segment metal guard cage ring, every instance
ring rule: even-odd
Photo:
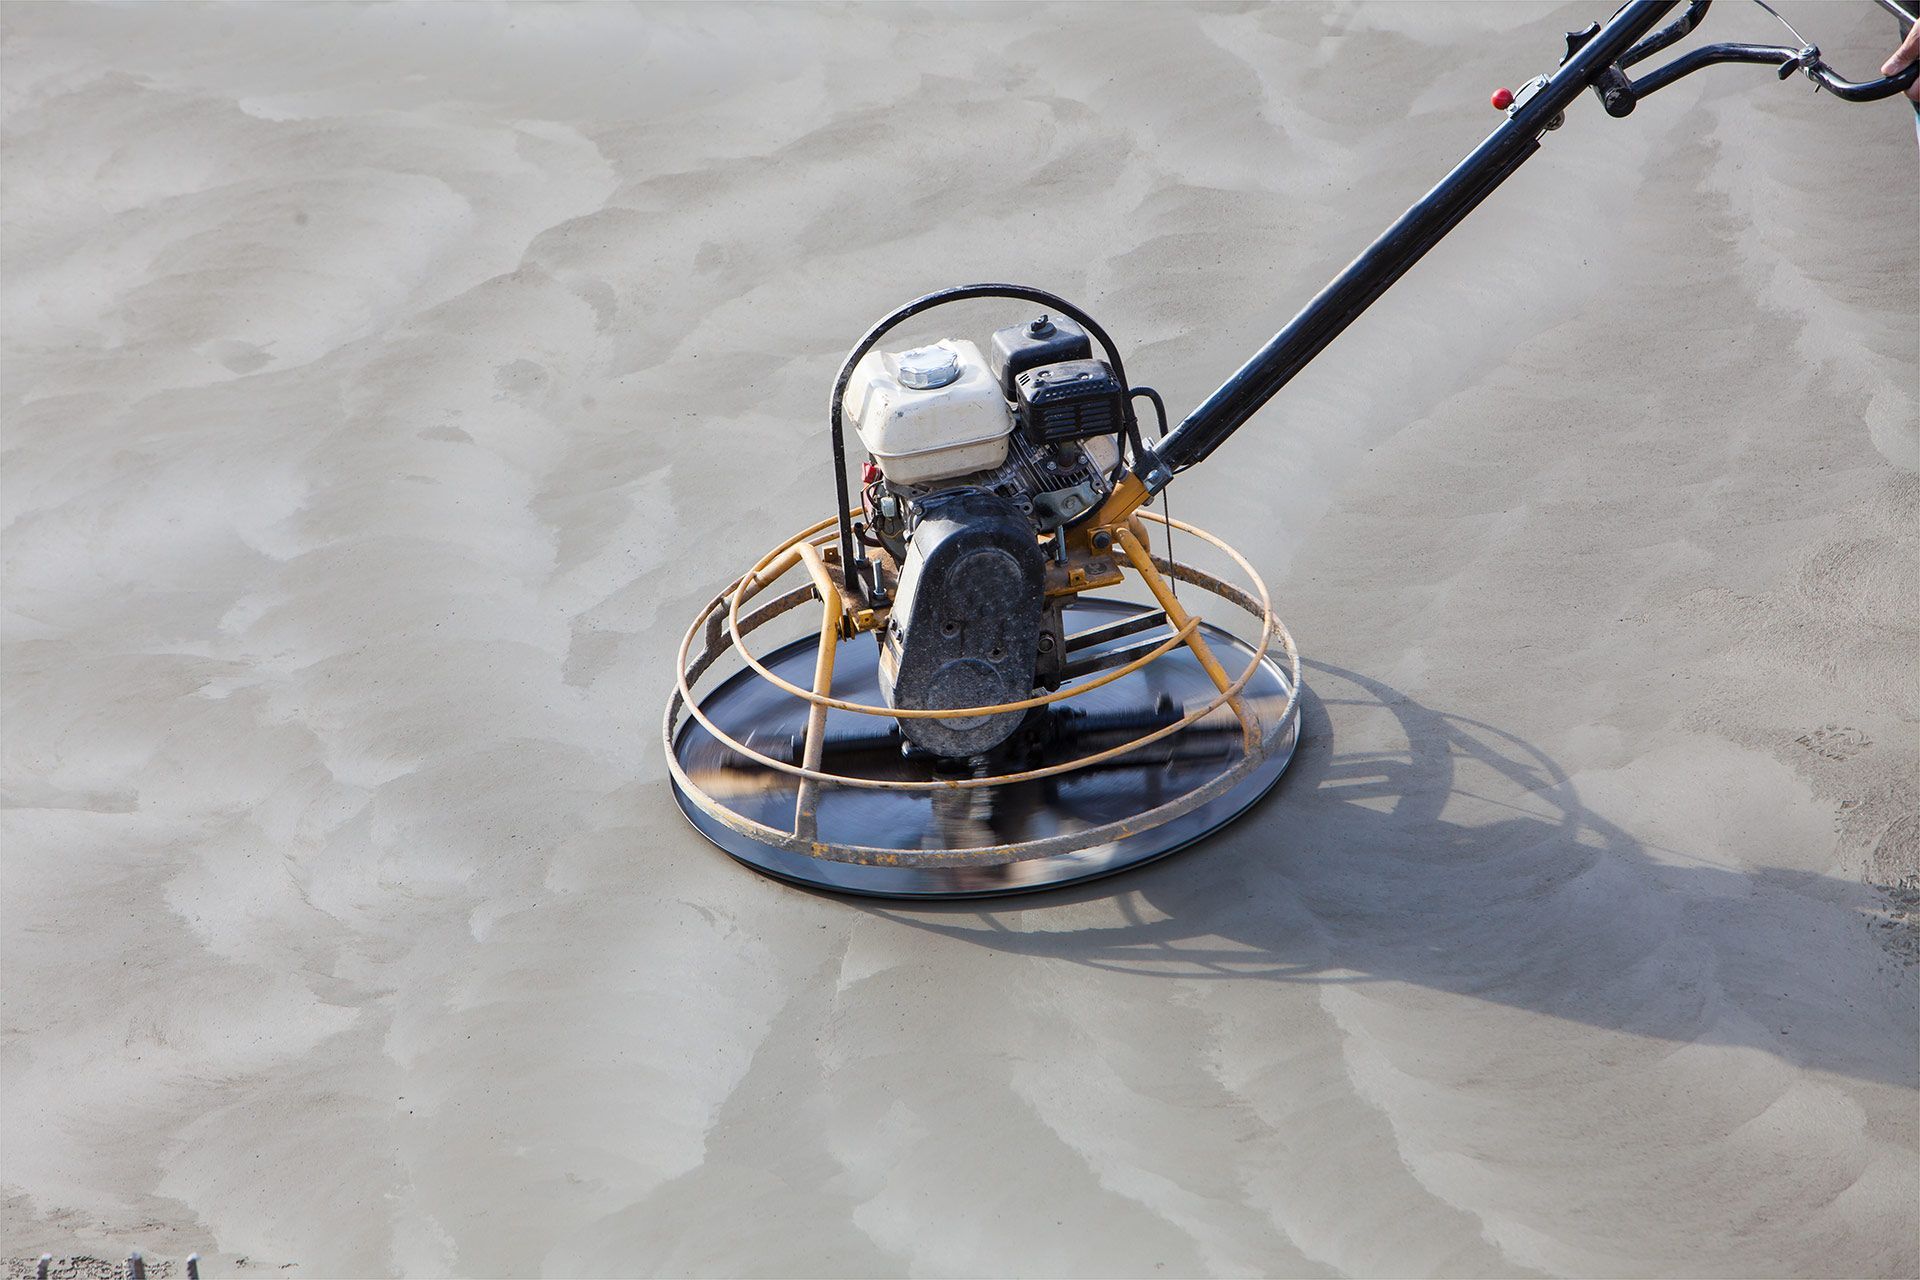
[[[1247,559],[1221,539],[1191,524],[1142,510],[1135,515],[1200,539],[1228,556],[1246,576],[1251,593],[1195,568],[1150,554],[1143,529],[1133,522],[1117,531],[1119,549],[1165,611],[1173,632],[1164,642],[1122,666],[1050,694],[986,707],[905,711],[830,697],[834,653],[842,624],[842,599],[830,565],[833,517],[818,522],[787,539],[703,608],[679,645],[674,690],[662,725],[667,764],[679,789],[713,819],[756,842],[827,861],[884,866],[976,866],[1004,864],[1084,849],[1154,829],[1224,794],[1253,772],[1288,735],[1298,708],[1300,660],[1293,638],[1274,613],[1268,589]],[[935,850],[825,843],[815,838],[811,819],[822,786],[913,792],[942,792],[1004,786],[1079,771],[1131,753],[1188,728],[1224,705],[1232,708],[1242,729],[1243,749],[1237,762],[1202,785],[1161,805],[1116,822],[1026,842]],[[1040,768],[986,776],[918,781],[866,778],[820,770],[820,741],[827,709],[892,719],[904,715],[958,717],[997,714],[1065,701],[1138,671],[1184,644],[1214,679],[1217,695],[1181,718],[1114,747]],[[763,680],[810,705],[806,748],[800,765],[773,758],[728,735],[702,711],[693,686],[730,649]],[[735,812],[700,788],[681,765],[674,745],[686,713],[724,746],[755,765],[801,779],[793,830],[784,831]],[[814,598],[823,601],[815,691],[803,689],[769,670],[744,642],[743,637]],[[1213,657],[1199,631],[1202,619],[1187,615],[1171,594],[1168,576],[1233,605],[1261,624],[1247,667],[1231,679]],[[1287,691],[1283,708],[1268,721],[1239,696],[1277,642],[1287,662]],[[742,619],[744,606],[793,569],[804,565],[811,580]],[[704,644],[696,656],[692,649],[704,632]]]

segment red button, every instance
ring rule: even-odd
[[[1508,88],[1499,88],[1491,96],[1491,103],[1494,108],[1503,111],[1510,107],[1515,99],[1513,93]]]
[[[863,464],[862,479],[863,485],[871,484],[881,478],[881,472],[875,461],[869,460]]]

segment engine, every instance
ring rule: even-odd
[[[1126,393],[1110,365],[1094,357],[1087,332],[1071,321],[1044,316],[994,333],[985,354],[973,342],[950,339],[902,352],[869,351],[855,366],[842,403],[870,457],[863,474],[861,538],[871,550],[893,608],[879,636],[881,691],[894,709],[968,708],[1022,700],[1060,684],[1065,648],[1060,603],[1044,592],[1047,548],[1063,549],[1060,531],[1097,508],[1111,490],[1123,453]],[[1026,712],[959,718],[907,717],[898,723],[913,748],[963,759],[991,751],[1021,728]]]

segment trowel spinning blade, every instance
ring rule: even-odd
[[[907,792],[836,786],[822,788],[817,837],[822,843],[932,850],[1011,845],[1084,830],[1140,815],[1202,786],[1239,762],[1243,750],[1238,722],[1224,706],[1187,728],[1102,766],[1008,786],[937,792]],[[1269,755],[1228,791],[1159,826],[1089,848],[987,866],[870,865],[833,861],[768,845],[730,828],[704,811],[674,782],[676,799],[694,826],[719,848],[756,870],[805,887],[875,897],[966,898],[1034,891],[1103,876],[1165,856],[1210,834],[1243,813],[1276,783],[1292,759],[1298,736],[1297,704]],[[1073,699],[1056,735],[1013,768],[1030,768],[1076,758],[1132,738],[1213,699],[1217,691],[1190,651],[1182,646],[1128,676]],[[675,755],[693,785],[734,813],[784,831],[792,826],[799,779],[739,756],[690,719],[675,736]],[[733,738],[776,759],[795,758],[805,730],[806,703],[744,670],[701,699],[701,709]],[[901,756],[894,721],[833,710],[826,719],[827,771],[913,781],[939,777],[932,762]],[[880,704],[876,646],[864,637],[839,646],[832,693],[843,700]],[[1270,725],[1289,703],[1290,677],[1269,655],[1242,692]],[[1067,609],[1067,634],[1138,614],[1144,606],[1102,598],[1079,598]],[[762,660],[784,678],[804,688],[812,682],[817,641],[805,638],[777,649]],[[1250,645],[1222,629],[1202,625],[1206,641],[1227,670],[1238,673],[1253,656]]]

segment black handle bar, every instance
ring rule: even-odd
[[[1853,102],[1877,101],[1904,92],[1920,75],[1920,62],[1882,79],[1857,83],[1844,80],[1820,59],[1818,47],[1795,48],[1737,43],[1722,43],[1695,49],[1643,77],[1629,81],[1634,97],[1642,98],[1705,66],[1723,63],[1747,63],[1777,66],[1782,80],[1799,70],[1840,99]]]
[[[1906,92],[1920,77],[1920,61],[1892,75],[1868,82],[1848,82],[1835,75],[1830,68],[1818,60],[1816,48],[1813,60],[1803,66],[1811,78],[1843,100],[1855,102],[1875,101]],[[1789,63],[1781,66],[1781,78],[1785,78],[1794,68]]]
[[[1285,327],[1137,463],[1136,471],[1150,495],[1161,491],[1176,473],[1206,458],[1539,148],[1541,135],[1560,124],[1565,110],[1585,89],[1593,88],[1611,116],[1629,115],[1638,100],[1703,67],[1722,62],[1747,62],[1778,66],[1783,79],[1798,69],[1843,101],[1872,101],[1904,91],[1920,74],[1920,64],[1883,79],[1856,84],[1839,78],[1820,60],[1818,49],[1723,43],[1694,50],[1636,80],[1624,70],[1685,37],[1705,14],[1712,0],[1692,0],[1678,19],[1655,31],[1679,0],[1630,0],[1606,22],[1568,35],[1568,52],[1557,71],[1539,81],[1537,90],[1511,107],[1508,119],[1326,286]]]

